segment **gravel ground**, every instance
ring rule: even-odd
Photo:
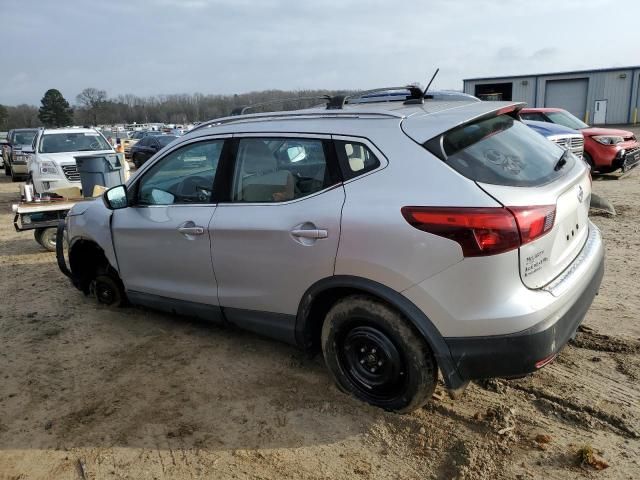
[[[640,169],[625,178],[601,177],[594,180],[594,191],[612,201],[619,214],[615,217],[593,216],[606,238],[607,268],[603,285],[574,343],[566,348],[555,362],[531,377],[510,381],[497,380],[471,384],[461,399],[452,401],[441,386],[428,406],[412,415],[394,415],[362,404],[338,392],[330,382],[321,358],[309,358],[295,349],[253,335],[146,310],[132,308],[115,310],[103,308],[73,289],[57,269],[53,253],[44,252],[29,233],[15,233],[11,223],[10,204],[17,200],[17,185],[0,178],[0,286],[3,298],[0,308],[0,479],[187,478],[291,479],[560,478],[637,478],[640,466],[640,326],[637,320],[640,261]]]

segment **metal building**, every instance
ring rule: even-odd
[[[464,79],[464,92],[474,95],[484,100],[504,100],[525,101],[529,106],[542,107],[557,107],[566,109],[587,123],[596,124],[615,124],[638,123],[640,119],[640,66],[625,67],[501,77]]]

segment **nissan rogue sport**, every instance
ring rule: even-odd
[[[243,114],[206,122],[155,154],[126,184],[106,191],[102,200],[77,203],[58,230],[58,263],[77,288],[109,305],[137,304],[244,328],[307,349],[321,349],[331,376],[342,390],[383,409],[401,412],[414,410],[429,400],[440,372],[451,394],[459,394],[470,380],[491,377],[516,377],[531,373],[552,361],[576,331],[599,288],[605,266],[601,233],[588,219],[591,182],[588,166],[568,151],[547,140],[518,120],[522,103],[428,101],[412,87],[399,101],[358,103],[339,96],[316,108],[278,113]],[[69,257],[62,252],[65,235]]]

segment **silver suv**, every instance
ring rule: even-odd
[[[588,218],[591,181],[588,167],[570,152],[551,143],[518,120],[519,103],[429,101],[412,90],[400,101],[380,103],[350,103],[346,98],[332,98],[326,106],[290,112],[232,116],[203,124],[155,154],[125,185],[111,188],[101,200],[77,204],[67,216],[68,259],[58,241],[58,263],[77,288],[108,305],[131,303],[239,326],[306,349],[322,349],[329,371],[339,387],[361,399],[388,410],[406,412],[421,406],[432,396],[439,370],[451,394],[460,393],[472,378],[525,376],[550,362],[574,334],[598,290],[604,271],[602,236]],[[65,225],[59,226],[58,239],[63,239]]]

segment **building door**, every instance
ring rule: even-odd
[[[595,102],[593,118],[593,124],[605,124],[606,122],[607,100],[596,100]]]
[[[545,97],[545,107],[563,108],[582,120],[586,120],[587,97],[588,89],[588,79],[584,78],[578,79],[554,80],[546,80]]]

